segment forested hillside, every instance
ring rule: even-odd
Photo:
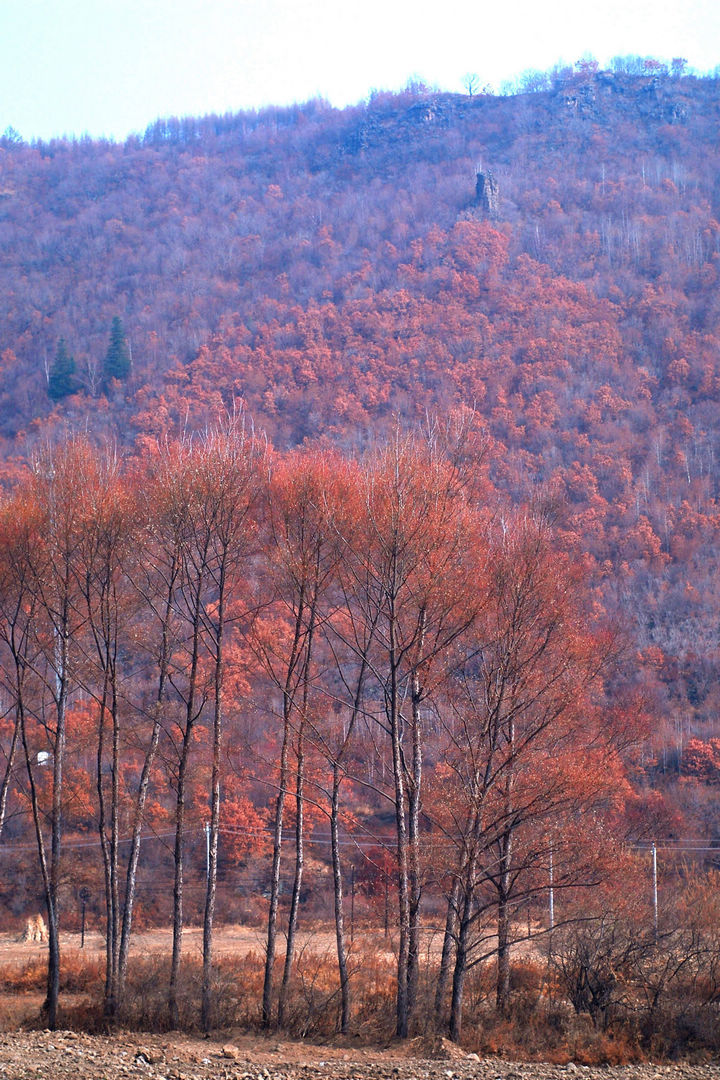
[[[264,469],[276,470],[269,493],[242,495],[259,545],[237,578],[278,622],[256,623],[246,596],[229,639],[239,654],[230,699],[253,702],[232,715],[238,740],[252,721],[269,741],[262,749],[273,769],[300,769],[298,719],[275,731],[257,703],[263,679],[281,699],[310,685],[330,709],[333,747],[313,735],[326,824],[354,698],[365,700],[362,634],[376,647],[377,626],[337,567],[362,555],[350,539],[353,529],[379,543],[366,482],[413,428],[465,432],[462,451],[426,449],[429,470],[463,468],[461,507],[477,545],[441,562],[451,597],[482,580],[491,599],[481,618],[501,621],[504,584],[487,569],[492,551],[527,560],[532,548],[541,585],[569,629],[559,648],[577,650],[573,689],[586,709],[586,745],[603,802],[593,820],[629,844],[655,840],[718,843],[719,740],[720,492],[720,147],[720,82],[648,61],[601,71],[591,61],[533,78],[508,96],[443,94],[417,86],[340,111],[319,100],[287,109],[158,122],[121,145],[86,140],[29,145],[11,131],[0,142],[0,427],[9,551],[24,540],[11,530],[29,506],[29,535],[42,536],[54,465],[33,481],[25,464],[66,430],[87,435],[77,466],[117,510],[128,499],[156,573],[152,588],[124,563],[139,538],[118,534],[119,554],[106,550],[110,575],[127,575],[128,618],[112,615],[129,673],[145,653],[163,679],[162,589],[185,631],[175,630],[172,737],[160,744],[177,788],[199,727],[212,730],[212,663],[218,664],[217,582],[171,576],[172,507],[138,506],[138,491],[153,483],[176,494],[192,432],[205,432],[240,403],[273,465],[252,463],[253,486]],[[297,565],[279,565],[294,494],[314,484],[331,523],[312,526],[335,536],[332,595],[318,627],[298,615],[302,634],[327,638],[321,669],[329,688],[291,651]],[[453,705],[443,703],[439,677],[427,708],[446,718],[475,677],[466,632],[478,633],[476,619],[449,606],[442,618],[458,620],[457,641],[442,622],[433,661],[455,673]],[[33,692],[51,707],[57,610],[37,583],[18,585],[17,558],[4,611],[7,655],[12,602],[25,588],[45,620]],[[249,760],[237,758],[229,775],[231,816],[270,837],[273,803]],[[67,686],[68,724],[78,747],[106,717],[109,669],[100,663],[88,685]],[[93,827],[92,769],[103,801],[103,766],[119,749],[107,743],[77,767],[78,835]],[[454,736],[429,752],[430,785],[463,777]],[[344,825],[381,821],[379,806],[350,781]],[[107,598],[82,593],[85,551],[73,572],[79,636]],[[196,826],[206,811],[212,763],[203,744],[192,809]],[[578,785],[568,761],[579,744],[577,715],[573,712],[557,784]],[[549,584],[562,575],[583,581],[573,614]],[[4,731],[9,748],[20,686],[6,680]],[[111,440],[127,459],[110,483],[99,464]],[[373,667],[369,711],[389,709],[387,687]],[[145,743],[135,745],[126,763],[129,791],[140,780]],[[73,508],[73,526],[88,544],[95,510]],[[196,633],[202,706],[186,683]],[[149,787],[156,828],[175,812]],[[126,675],[148,716],[154,687]],[[332,482],[357,466],[343,510]],[[413,896],[398,896],[400,926],[410,934]],[[170,916],[161,899],[140,905],[146,920]],[[144,587],[157,625],[152,630],[137,606]],[[369,764],[375,751],[351,744],[347,752]],[[530,903],[537,885],[533,862],[522,898]],[[172,444],[179,459],[176,472],[162,456]],[[5,835],[21,836],[21,825],[8,818]],[[417,671],[403,672],[410,701]],[[17,809],[30,796],[18,788],[10,803]],[[428,611],[414,625],[424,644]],[[414,480],[424,467],[417,455],[409,464]],[[406,964],[418,942],[402,940]],[[603,649],[609,666],[589,671]],[[383,771],[400,748],[384,748]],[[252,592],[275,580],[268,599]],[[432,666],[421,645],[423,679]],[[552,842],[539,855],[544,874]]]
[[[58,419],[116,434],[125,445],[137,435],[202,426],[221,404],[243,397],[257,424],[281,448],[323,434],[344,446],[361,443],[397,416],[412,422],[463,401],[477,410],[499,448],[492,476],[514,498],[542,483],[567,506],[565,526],[623,594],[623,607],[639,618],[639,641],[679,729],[712,722],[715,653],[718,348],[718,84],[648,62],[601,73],[590,63],[527,81],[535,90],[504,97],[436,94],[416,86],[400,96],[377,94],[361,106],[339,112],[320,102],[257,114],[160,121],[122,146],[86,141],[28,146],[7,135],[1,148],[2,427],[6,457],[15,456]],[[121,318],[130,346],[131,368],[124,380],[110,381],[105,360],[113,317]],[[490,221],[475,197],[477,168],[494,175],[500,188],[497,215]],[[61,340],[75,364],[71,376],[50,382]]]

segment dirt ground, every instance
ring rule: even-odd
[[[42,994],[5,994],[0,986],[0,1080],[131,1080],[136,1077],[151,1080],[452,1080],[680,1080],[720,1080],[720,1062],[701,1065],[677,1064],[658,1066],[648,1064],[620,1067],[592,1067],[508,1062],[495,1059],[483,1060],[438,1037],[420,1038],[382,1049],[362,1047],[349,1040],[335,1042],[332,1046],[251,1036],[239,1031],[227,1031],[217,1038],[205,1039],[178,1034],[150,1035],[122,1032],[103,1037],[68,1031],[34,1031],[22,1026],[39,1015]],[[262,934],[257,929],[235,926],[217,930],[216,953],[244,954],[263,950]],[[30,960],[44,956],[46,946],[22,942],[8,934],[0,934],[0,966],[23,966]],[[133,950],[140,953],[169,951],[170,931],[160,930],[136,935]],[[316,951],[332,950],[333,936],[321,930],[304,936]],[[84,953],[90,959],[103,957],[103,940],[99,934],[87,934]],[[197,928],[185,932],[185,950],[201,954],[201,935]],[[64,951],[80,949],[80,935],[65,934],[61,944]],[[372,948],[378,948],[377,934],[371,933]]]
[[[141,1036],[122,1033],[103,1038],[62,1031],[54,1032],[16,1032],[0,1035],[0,1076],[5,1080],[184,1080],[380,1080],[719,1080],[719,1064],[655,1066],[651,1064],[617,1067],[592,1067],[481,1060],[475,1055],[468,1055],[443,1040],[412,1040],[407,1044],[382,1050],[319,1046],[228,1034],[222,1042],[181,1036]]]

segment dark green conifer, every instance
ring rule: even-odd
[[[130,352],[126,336],[120,318],[116,316],[113,319],[110,334],[110,341],[104,362],[103,369],[106,383],[111,379],[124,380],[128,378],[131,365]]]
[[[61,338],[58,343],[56,355],[49,369],[48,382],[48,394],[52,401],[58,401],[67,396],[76,392],[79,388],[75,375],[75,360],[68,352],[65,340]]]

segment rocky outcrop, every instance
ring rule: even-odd
[[[477,171],[476,180],[476,205],[488,219],[494,220],[499,217],[499,185],[494,176],[488,172]]]

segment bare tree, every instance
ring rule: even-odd
[[[130,584],[131,562],[137,551],[137,535],[135,507],[130,493],[121,478],[120,461],[109,447],[99,453],[86,446],[83,456],[77,458],[78,539],[74,559],[74,571],[80,606],[85,616],[84,633],[78,641],[78,680],[84,691],[96,704],[98,725],[96,782],[99,814],[98,826],[105,878],[106,938],[105,1013],[114,1016],[118,1004],[121,930],[119,836],[121,748],[121,649],[127,656],[132,624],[131,609],[134,597]]]
[[[449,681],[439,715],[445,738],[444,760],[449,773],[439,811],[444,833],[455,852],[455,865],[449,868],[448,913],[438,1005],[442,1005],[448,974],[447,959],[455,953],[449,1034],[460,1038],[464,979],[468,968],[494,952],[497,959],[496,1004],[501,1013],[508,1009],[512,916],[518,905],[547,887],[550,856],[554,855],[557,886],[592,879],[592,862],[583,858],[572,817],[597,802],[618,779],[606,737],[592,746],[597,714],[590,700],[607,654],[607,644],[589,631],[584,617],[583,586],[579,570],[553,551],[551,531],[544,522],[529,517],[502,521],[498,537],[488,545],[487,606],[466,644],[466,660]],[[495,912],[495,941],[481,927],[488,912]],[[568,826],[563,840],[553,839],[553,828],[562,819]],[[577,750],[581,741],[585,750],[582,770],[578,769]]]
[[[476,612],[469,583],[472,576],[469,547],[471,532],[462,476],[455,463],[434,440],[398,435],[391,444],[368,460],[360,478],[361,522],[347,538],[342,567],[347,610],[353,630],[342,635],[346,644],[357,651],[359,642],[367,641],[372,626],[372,649],[364,656],[380,708],[375,717],[389,738],[393,777],[391,799],[396,814],[399,940],[397,983],[397,1035],[407,1037],[417,994],[420,947],[420,906],[423,886],[420,849],[423,755],[423,703],[445,674],[440,658],[472,623]]]
[[[479,76],[475,73],[468,73],[464,75],[462,82],[467,94],[471,97],[475,95],[479,89],[480,83]]]
[[[203,1030],[209,1033],[212,1022],[212,959],[221,801],[220,775],[224,719],[224,701],[227,629],[244,609],[240,600],[241,572],[243,564],[255,544],[255,525],[251,515],[258,498],[262,449],[251,434],[246,431],[242,415],[234,415],[206,435],[200,447],[198,466],[202,476],[201,495],[198,505],[201,527],[207,530],[210,542],[208,565],[209,602],[205,604],[203,615],[212,668],[212,753],[208,867],[203,925],[203,967],[201,1017]]]
[[[257,624],[252,646],[273,686],[281,697],[282,731],[275,812],[269,910],[262,1011],[263,1023],[267,1028],[272,1022],[272,1001],[281,875],[280,871],[285,804],[291,783],[291,755],[295,761],[295,858],[292,895],[288,917],[286,953],[278,1003],[278,1025],[283,1025],[294,955],[304,863],[305,744],[314,677],[314,657],[318,628],[325,618],[322,605],[338,559],[338,543],[327,511],[327,489],[331,475],[339,468],[336,458],[311,452],[292,455],[271,476],[268,503],[269,582],[271,590],[265,619]]]
[[[79,610],[74,564],[78,539],[77,471],[86,449],[82,442],[70,441],[56,449],[46,451],[37,458],[23,495],[34,507],[36,526],[33,537],[24,554],[26,561],[23,570],[34,608],[34,620],[27,630],[32,638],[30,648],[35,686],[31,715],[46,737],[52,762],[50,805],[47,814],[49,825],[49,857],[44,835],[28,727],[30,716],[27,698],[21,710],[21,729],[48,919],[48,969],[47,992],[43,1009],[49,1029],[56,1027],[60,980],[60,941],[59,898],[63,828],[63,808],[68,702],[73,681],[74,657],[72,653],[74,641],[79,635],[83,617]]]
[[[8,803],[22,732],[22,719],[27,690],[26,686],[31,667],[28,661],[31,628],[34,616],[34,599],[28,580],[28,553],[33,541],[34,521],[19,497],[4,505],[0,513],[0,641],[4,649],[0,671],[2,686],[8,706],[7,715],[13,715],[9,747],[4,751],[5,760],[0,787],[0,840],[4,829]]]

